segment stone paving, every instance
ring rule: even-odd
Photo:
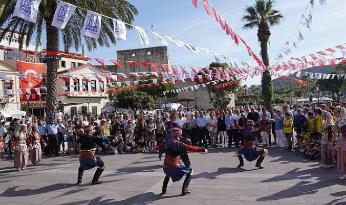
[[[182,182],[170,183],[167,196],[159,197],[163,176],[161,169],[161,163],[156,154],[130,154],[102,157],[106,164],[106,170],[101,178],[103,184],[92,186],[90,184],[94,170],[84,172],[83,185],[75,186],[78,164],[78,157],[70,156],[45,159],[39,167],[29,166],[27,170],[19,173],[14,170],[10,161],[0,162],[0,205],[40,204],[51,205],[68,205],[91,204],[105,205],[150,204],[162,205],[181,204],[195,205],[263,204],[346,204],[346,182],[336,178],[341,175],[333,169],[320,168],[318,162],[307,160],[292,153],[274,148],[270,148],[270,154],[263,163],[264,169],[255,169],[254,164],[245,162],[244,170],[235,168],[238,162],[235,156],[235,149],[220,149],[210,150],[210,154],[191,154],[192,166],[194,170],[193,180],[190,186],[192,193],[186,196],[180,196]]]

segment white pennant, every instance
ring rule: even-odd
[[[35,23],[36,23],[38,11],[38,8],[42,0],[17,0],[17,1],[13,15],[14,16],[18,17],[30,22]]]
[[[82,30],[82,34],[89,37],[93,38],[98,39],[100,34],[101,28],[101,21],[102,19],[100,14],[90,11],[88,11],[86,16]]]
[[[34,89],[37,94],[37,95],[41,96],[40,88],[36,88]]]
[[[168,43],[165,38],[158,33],[152,31],[152,33],[160,39],[161,46],[162,45],[168,45]]]
[[[140,39],[141,45],[148,46],[150,45],[149,39],[144,29],[140,27],[136,26],[135,27],[138,33]]]
[[[127,38],[127,32],[125,23],[119,20],[114,19],[113,21],[114,29],[115,38],[121,39],[122,40],[126,40]]]
[[[76,7],[77,6],[61,1],[59,2],[54,15],[52,23],[52,26],[56,27],[60,29],[64,29],[72,15],[74,14]]]

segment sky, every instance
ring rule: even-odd
[[[199,0],[199,5],[196,10],[192,5],[191,0],[177,0],[173,1],[163,0],[129,0],[139,11],[139,15],[136,16],[133,25],[139,26],[150,30],[152,24],[154,31],[197,46],[207,48],[215,52],[224,54],[238,60],[242,60],[250,64],[255,64],[254,60],[248,56],[246,49],[242,45],[236,46],[230,37],[225,34],[216,21],[206,14],[202,4],[202,0]],[[311,30],[306,29],[302,29],[305,40],[299,43],[297,48],[293,49],[291,57],[299,57],[346,42],[346,12],[344,11],[346,7],[346,0],[327,0],[327,4],[323,6],[319,5],[317,0],[315,0],[315,6],[313,12],[313,21]],[[284,15],[284,21],[278,26],[272,28],[269,49],[269,54],[271,62],[279,53],[285,42],[291,38],[299,20],[310,0],[275,0],[275,7]],[[209,0],[210,2],[227,21],[234,31],[246,41],[257,54],[259,54],[259,45],[257,39],[257,29],[251,30],[243,30],[241,18],[244,13],[244,8],[248,5],[252,4],[255,0]],[[209,54],[201,53],[195,53],[186,50],[182,47],[178,47],[172,43],[169,43],[168,48],[170,60],[173,65],[196,66],[206,66],[215,61],[214,57]],[[115,59],[117,50],[141,48],[144,47],[140,43],[138,35],[135,30],[129,30],[126,41],[120,41],[115,45],[108,48],[103,47],[88,53],[90,57],[109,59]],[[249,79],[243,83],[249,85],[256,84],[260,84],[260,76],[253,79]],[[159,40],[150,35],[151,46],[159,46]]]

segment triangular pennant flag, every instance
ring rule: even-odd
[[[76,7],[75,5],[70,4],[60,0],[55,11],[54,18],[53,16],[52,26],[56,27],[60,29],[64,29],[72,15],[74,14]]]
[[[115,68],[123,69],[123,67],[119,61],[120,60],[111,60],[111,62],[117,67]]]
[[[150,44],[149,39],[144,29],[140,27],[136,26],[135,27],[136,31],[137,30],[140,40],[141,45],[145,46],[149,46]]]
[[[103,68],[107,69],[107,65],[106,67],[104,60],[102,59],[95,58],[95,62],[96,60]]]
[[[192,3],[195,8],[199,7],[198,6],[198,0],[192,0]]]
[[[152,31],[152,33],[160,39],[160,44],[163,45],[168,45],[168,43],[165,38],[158,33]]]

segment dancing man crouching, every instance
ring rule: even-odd
[[[190,160],[187,152],[203,152],[207,153],[207,149],[192,146],[185,144],[181,142],[182,130],[179,128],[172,128],[170,132],[167,136],[163,143],[158,146],[160,153],[159,157],[161,161],[162,153],[165,153],[165,157],[164,161],[163,170],[166,175],[163,182],[162,191],[161,196],[165,195],[167,190],[168,183],[171,177],[173,182],[178,181],[182,179],[185,174],[186,176],[183,184],[182,191],[182,196],[190,193],[188,187],[190,183],[191,179],[192,170]]]
[[[261,169],[263,168],[261,165],[265,157],[268,153],[268,150],[266,149],[256,147],[256,129],[255,131],[253,127],[254,125],[254,121],[248,119],[246,128],[244,131],[244,142],[245,140],[244,146],[239,149],[238,152],[238,157],[240,164],[239,162],[238,168],[240,168],[244,166],[244,161],[242,155],[244,155],[245,159],[250,162],[255,160],[257,159],[256,165],[255,166]]]
[[[93,126],[89,126],[85,128],[85,133],[80,135],[79,140],[78,138],[78,143],[80,143],[80,159],[79,157],[80,166],[78,170],[78,176],[77,185],[81,184],[84,171],[84,170],[88,170],[94,168],[94,167],[98,167],[96,171],[92,180],[92,185],[103,183],[99,181],[100,177],[105,168],[104,162],[103,162],[99,156],[96,156],[96,148],[95,139],[93,136]]]

